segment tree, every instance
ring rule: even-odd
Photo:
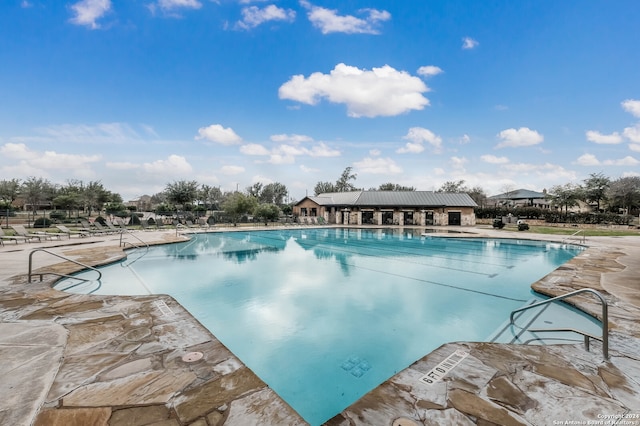
[[[600,212],[600,202],[606,200],[606,193],[611,184],[611,180],[603,175],[602,173],[591,173],[589,178],[584,180],[584,197],[587,202],[597,202],[597,211]]]
[[[259,200],[262,202],[275,204],[279,206],[284,204],[288,193],[287,187],[283,184],[278,182],[274,182],[266,185],[260,195]]]
[[[239,218],[244,214],[252,213],[256,208],[258,204],[256,198],[250,195],[246,195],[239,192],[234,192],[223,202],[222,207],[225,212],[231,217],[235,226]]]
[[[217,210],[219,207],[220,201],[222,197],[222,193],[219,187],[213,187],[203,184],[201,186],[197,196],[199,201],[203,202],[207,210]]]
[[[256,198],[259,198],[261,193],[263,189],[263,184],[260,182],[256,182],[251,186],[246,188],[246,190],[247,194]]]
[[[469,196],[473,199],[476,204],[481,207],[485,206],[488,197],[486,193],[483,188],[477,186],[470,189],[465,190],[464,192],[467,192]]]
[[[578,200],[581,199],[581,188],[571,183],[569,183],[562,185],[555,185],[549,190],[546,197],[551,203],[553,205],[560,208],[561,213],[564,206],[565,214],[568,214],[568,209],[578,204]]]
[[[54,189],[53,185],[49,181],[42,178],[30,177],[22,184],[20,192],[25,199],[26,203],[30,205],[34,219],[37,212],[38,207],[51,199]]]
[[[356,187],[350,182],[355,180],[358,174],[352,173],[352,167],[347,167],[342,173],[340,177],[336,182],[335,187],[335,192],[347,192],[356,190]]]
[[[338,192],[334,184],[330,182],[318,182],[314,188],[314,194],[317,195],[324,193],[327,193]]]
[[[280,214],[280,209],[274,204],[263,203],[263,204],[258,205],[253,214],[258,218],[263,219],[266,226],[268,221],[273,221],[277,220]]]
[[[628,177],[623,177],[611,182],[610,186],[607,192],[607,197],[609,198],[611,207],[625,210],[629,212],[640,207],[640,176],[632,176]]]
[[[452,181],[448,181],[443,184],[436,192],[458,193],[462,192],[466,192],[466,188],[464,185],[465,181],[464,180],[460,180],[456,182]]]
[[[413,187],[408,187],[397,184],[392,183],[388,182],[390,183],[381,184],[378,188],[379,191],[414,191],[417,190]]]
[[[175,181],[166,185],[165,190],[168,201],[182,206],[182,209],[185,210],[185,206],[192,203],[197,198],[198,192],[198,185],[197,181],[188,181],[182,180],[180,181]]]
[[[85,205],[88,210],[88,214],[91,215],[92,210],[100,211],[105,203],[109,200],[109,193],[104,187],[100,181],[90,181],[87,185],[83,185],[81,181],[82,189],[82,194],[84,201]]]
[[[20,192],[21,183],[19,179],[13,179],[9,180],[0,180],[0,200],[7,202],[11,204],[16,200]]]

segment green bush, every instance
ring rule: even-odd
[[[523,222],[518,224],[518,230],[520,231],[524,231],[529,230],[529,226],[528,224]]]
[[[66,212],[61,210],[57,210],[50,212],[49,216],[52,220],[59,221],[64,221],[62,220],[66,219]]]
[[[501,229],[505,226],[504,222],[500,219],[494,219],[493,223],[493,227],[496,228]]]
[[[40,217],[34,221],[33,227],[36,228],[47,228],[51,226],[52,221],[49,219],[44,217]]]

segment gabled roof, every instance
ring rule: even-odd
[[[359,206],[363,207],[367,206],[412,207],[441,207],[445,206],[458,207],[476,207],[477,205],[467,193],[445,193],[429,191],[353,191],[349,192],[325,193],[319,195],[306,197],[320,205],[327,206]]]
[[[545,193],[522,189],[512,191],[488,197],[490,199],[507,199],[511,200],[524,199],[541,199],[545,198]]]

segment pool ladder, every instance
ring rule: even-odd
[[[608,327],[608,304],[602,295],[598,291],[588,288],[578,290],[533,304],[512,311],[510,315],[510,325],[514,325],[514,316],[516,313],[565,299],[572,296],[583,293],[590,293],[596,296],[600,301],[602,305],[602,316],[601,320],[602,336],[600,337],[578,330],[571,328],[555,328],[533,329],[528,329],[528,331],[533,333],[544,332],[571,332],[579,334],[584,337],[585,350],[589,351],[590,343],[590,339],[601,341],[603,354],[605,360],[609,360]]]

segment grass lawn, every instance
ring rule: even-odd
[[[577,235],[589,237],[592,236],[640,236],[640,230],[636,229],[629,229],[625,230],[617,229],[593,228],[556,227],[544,226],[530,226],[529,231],[522,231],[520,232],[555,235],[571,235],[580,230],[583,231]],[[503,229],[511,231],[517,231],[517,227],[508,225]]]

